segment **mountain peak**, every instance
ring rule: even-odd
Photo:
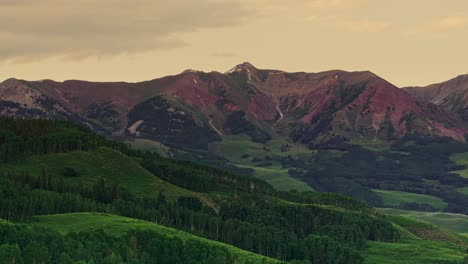
[[[248,62],[244,62],[242,63],[237,65],[231,69],[227,72],[226,73],[226,74],[243,71],[245,70],[249,72],[255,71],[259,70],[257,68],[250,63]]]

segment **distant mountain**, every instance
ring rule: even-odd
[[[450,111],[457,112],[465,121],[468,120],[468,75],[462,75],[455,78],[442,83],[434,84],[424,87],[410,87],[404,88],[407,92],[411,94],[429,101],[434,104],[439,105]]]
[[[370,72],[347,72],[338,70],[318,73],[288,73],[283,71],[258,69],[248,62],[236,66],[226,73],[212,72],[208,73],[189,70],[177,75],[139,83],[70,81],[56,82],[51,80],[29,81],[10,79],[0,84],[0,114],[24,117],[40,117],[66,119],[87,125],[97,131],[117,137],[150,139],[172,146],[193,149],[207,149],[210,142],[220,141],[227,135],[245,134],[254,141],[265,143],[277,135],[308,145],[336,144],[358,138],[393,140],[409,135],[447,137],[463,141],[466,131],[462,121],[458,116],[422,99],[416,99],[383,79]]]

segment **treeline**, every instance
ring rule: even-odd
[[[105,184],[103,180],[100,180],[90,188],[86,188],[81,185],[76,186],[65,183],[63,178],[59,180],[50,177],[50,175],[42,175],[35,177],[29,176],[27,173],[19,175],[8,173],[0,176],[0,218],[11,221],[29,222],[34,215],[56,214],[60,213],[79,212],[108,212],[110,213],[115,211],[111,203],[113,199],[116,189],[115,185]],[[125,195],[125,191],[118,191],[118,195]]]
[[[163,158],[156,154],[155,153],[139,153],[143,158],[141,165],[155,175],[164,180],[189,190],[199,192],[222,191],[227,191],[231,192],[235,190],[266,194],[271,194],[275,192],[272,186],[261,180],[251,177],[247,177],[234,174],[206,166],[187,161],[175,160]]]
[[[74,124],[68,122],[38,119],[16,119],[5,117],[0,117],[0,163],[16,161],[30,155],[40,155],[78,150],[88,151],[94,149],[99,146],[106,146],[120,149],[125,146],[121,143],[109,141],[103,137],[94,133],[89,130]]]
[[[307,192],[301,192],[291,191],[289,192],[284,192],[278,193],[278,197],[288,201],[297,203],[306,204],[331,205],[336,207],[340,207],[352,210],[372,213],[376,212],[371,207],[364,203],[348,196],[343,195],[335,193]]]

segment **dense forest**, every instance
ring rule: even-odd
[[[0,118],[0,159],[3,164],[17,164],[29,156],[78,151],[91,151],[97,148],[111,148],[126,154],[159,178],[193,192],[208,195],[210,202],[200,196],[180,196],[175,199],[169,199],[164,191],[156,192],[148,196],[137,196],[125,187],[97,175],[92,184],[81,181],[77,168],[66,168],[61,175],[51,174],[45,167],[38,173],[22,170],[0,170],[0,218],[12,222],[28,224],[34,222],[34,216],[75,212],[103,212],[144,220],[185,231],[201,237],[230,244],[242,249],[282,261],[301,261],[317,263],[360,263],[364,260],[360,253],[368,241],[397,242],[400,234],[385,217],[364,204],[348,197],[327,193],[314,193],[278,192],[265,182],[250,177],[233,174],[190,162],[167,159],[152,153],[133,150],[121,143],[109,141],[81,127],[63,121],[29,120],[19,120]],[[196,252],[213,250],[200,248],[185,241],[183,248],[177,248],[183,244],[150,232],[130,232],[122,240],[115,240],[101,233],[63,235],[36,229],[3,224],[1,228],[0,254],[8,254],[25,263],[72,263],[76,261],[91,263],[154,263],[154,259],[165,259],[161,263],[175,263],[173,258],[191,259],[191,263],[214,263],[210,260],[220,259],[219,263],[231,263],[229,254],[221,252],[217,254],[211,253],[202,257]],[[150,241],[161,241],[154,249]],[[142,246],[132,248],[131,243]],[[100,247],[103,242],[107,251]]]

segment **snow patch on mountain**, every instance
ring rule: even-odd
[[[139,133],[138,129],[144,122],[144,120],[140,120],[136,122],[129,127],[128,130],[131,135],[140,136],[140,131]]]

